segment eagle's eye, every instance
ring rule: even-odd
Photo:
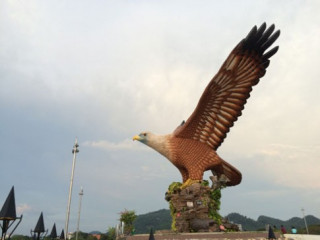
[[[147,133],[143,133],[143,136],[147,136]]]

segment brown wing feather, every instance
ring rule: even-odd
[[[176,137],[193,139],[207,144],[215,150],[220,146],[230,128],[240,115],[249,96],[253,86],[257,84],[262,76],[263,77],[269,64],[269,58],[277,52],[278,46],[268,52],[264,53],[280,35],[280,31],[273,32],[275,28],[272,24],[267,30],[265,22],[258,30],[256,26],[250,31],[247,37],[240,42],[233,50],[225,61],[219,71],[209,83],[200,99],[196,108],[185,124],[176,129],[174,133]]]

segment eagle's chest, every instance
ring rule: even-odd
[[[173,164],[178,167],[183,167],[192,163],[199,163],[207,159],[209,159],[213,157],[214,151],[207,145],[200,142],[189,139],[177,138],[172,138],[170,141],[171,155],[171,159],[170,159]]]

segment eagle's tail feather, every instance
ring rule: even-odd
[[[242,174],[234,167],[233,166],[222,159],[221,160],[221,164],[218,165],[211,169],[212,173],[215,175],[219,174],[218,175],[218,180],[223,174],[227,178],[226,181],[226,186],[234,186],[240,184],[240,183],[242,179]]]

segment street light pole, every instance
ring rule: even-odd
[[[309,233],[308,228],[306,220],[304,213],[304,209],[303,208],[301,209],[303,216],[305,225],[307,233],[308,235]]]
[[[65,236],[65,240],[68,238],[68,228],[70,212],[71,199],[72,195],[72,189],[73,183],[74,173],[76,158],[76,153],[78,153],[79,152],[78,147],[79,147],[77,138],[76,138],[74,146],[72,150],[73,156],[73,160],[71,176],[69,191],[69,194],[68,203],[66,216],[65,231],[66,232]]]
[[[83,189],[81,186],[81,191],[79,193],[79,203],[78,216],[77,229],[76,236],[76,240],[78,240],[78,236],[79,230],[80,221],[81,205],[83,193]]]

